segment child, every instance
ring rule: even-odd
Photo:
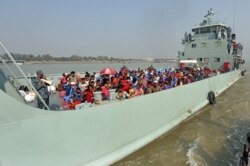
[[[77,101],[79,103],[83,102],[83,99],[81,89],[78,87],[77,86],[76,92],[74,94],[74,101]]]
[[[69,99],[68,104],[68,109],[70,110],[74,110],[75,109],[75,105],[73,96],[72,95]]]

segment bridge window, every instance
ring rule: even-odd
[[[216,57],[214,58],[214,62],[220,62],[220,58]]]
[[[196,44],[194,44],[196,43],[192,44],[192,48],[196,48]]]
[[[200,29],[200,33],[203,34],[212,32],[211,31],[211,27],[204,27]]]
[[[194,29],[194,34],[199,34],[199,29]]]
[[[197,58],[197,61],[202,61],[202,58]]]
[[[215,33],[217,32],[217,27],[215,26],[212,27],[212,32]]]

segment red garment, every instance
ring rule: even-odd
[[[75,108],[75,103],[69,103],[68,106],[69,111],[70,110],[74,110]]]
[[[70,110],[74,110],[76,105],[80,104],[82,102],[80,101],[74,101],[73,103],[69,103],[68,106],[68,108],[67,105],[65,99],[63,102],[63,107],[66,108],[67,108]]]
[[[147,79],[145,78],[142,79],[142,84],[145,89],[147,86]]]
[[[108,90],[105,86],[102,86],[101,89],[103,94],[107,97],[111,96],[110,95],[109,91]]]
[[[122,86],[122,90],[128,92],[130,88],[130,82],[127,80],[123,80],[122,82],[123,88]]]
[[[224,72],[226,72],[230,69],[229,68],[230,63],[228,62],[224,62],[223,66]]]
[[[118,78],[114,78],[112,83],[115,85],[119,84],[118,83]]]
[[[61,80],[61,84],[66,84],[67,82],[67,81],[66,77],[62,77]]]
[[[204,71],[207,78],[208,76],[211,72],[211,70],[209,69],[204,69]]]
[[[80,100],[76,100],[75,102],[74,100],[74,104],[75,106],[82,103],[81,102]]]
[[[87,91],[85,95],[85,98],[88,103],[93,103],[93,98],[94,96],[93,91]]]

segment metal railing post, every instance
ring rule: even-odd
[[[6,47],[0,42],[0,45],[7,54],[8,56],[12,61],[22,75],[26,81],[31,87],[35,92],[36,93],[38,97],[46,108],[48,109],[46,110],[50,110],[49,107],[45,102],[38,92],[32,84],[28,79],[24,72],[22,70],[16,62],[14,58],[12,56],[8,51]]]
[[[17,83],[18,83],[17,80],[17,76],[15,74],[10,68],[3,58],[0,56],[0,59],[2,62],[7,68],[9,72],[13,75],[14,79],[16,82]]]

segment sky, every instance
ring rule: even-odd
[[[183,50],[183,45],[181,45],[181,39],[183,38],[185,31],[190,32],[192,27],[196,24],[200,23],[209,9],[212,7],[215,13],[214,19],[225,21],[228,25],[232,27],[237,36],[237,40],[243,43],[245,57],[250,53],[249,43],[250,37],[250,22],[248,17],[250,16],[250,0],[236,0],[236,7],[235,0],[66,0],[0,0],[0,40],[8,48],[10,52],[32,54],[36,55],[41,54],[49,54],[56,57],[63,56],[69,57],[76,54],[80,56],[105,56],[123,58],[176,58],[178,50]]]

